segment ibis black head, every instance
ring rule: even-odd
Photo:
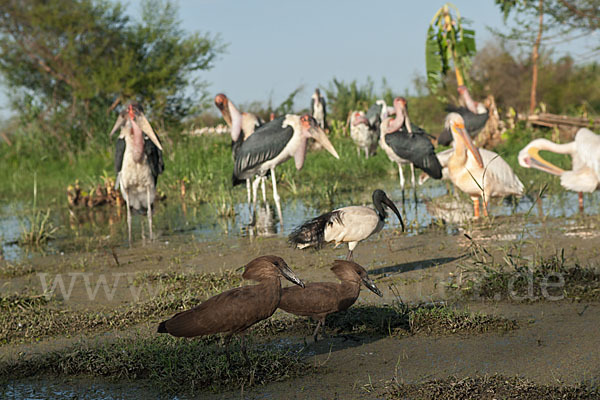
[[[387,215],[383,207],[384,204],[392,210],[397,216],[404,232],[405,227],[400,213],[393,202],[388,198],[384,191],[380,190],[381,189],[376,189],[373,193],[373,203],[378,214],[379,214],[380,218],[384,219]]]

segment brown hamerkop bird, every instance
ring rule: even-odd
[[[312,336],[316,343],[319,329],[324,323],[327,315],[336,312],[345,310],[354,304],[359,295],[361,283],[378,296],[382,297],[382,293],[368,276],[367,271],[357,263],[351,261],[335,260],[331,270],[342,283],[325,282],[307,283],[303,290],[296,287],[288,287],[283,289],[279,308],[289,313],[301,316],[309,316],[319,321]]]
[[[158,327],[158,333],[168,333],[177,337],[191,337],[221,333],[225,334],[227,344],[232,334],[241,333],[254,324],[271,316],[277,308],[280,302],[282,291],[280,278],[283,277],[295,284],[304,287],[304,283],[297,277],[282,258],[272,255],[257,257],[246,265],[242,279],[257,281],[257,285],[239,287],[224,292],[212,297],[196,307],[189,310],[178,313],[168,320],[161,322]]]

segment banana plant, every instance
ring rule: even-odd
[[[476,51],[474,30],[467,29],[463,27],[460,14],[458,8],[451,3],[447,3],[438,10],[430,23],[427,35],[426,46],[426,64],[428,84],[432,92],[436,92],[443,84],[443,78],[452,65],[454,68],[458,85],[464,85],[471,62],[471,58]],[[453,9],[455,16],[450,13]]]

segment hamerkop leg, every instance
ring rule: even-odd
[[[313,339],[315,343],[318,341],[318,334],[319,328],[320,328],[322,323],[319,319],[316,327],[313,333]]]

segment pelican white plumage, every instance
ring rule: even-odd
[[[348,249],[347,260],[353,260],[353,251],[359,242],[378,232],[383,228],[387,214],[383,207],[384,204],[391,209],[397,216],[404,232],[404,224],[400,213],[394,204],[381,189],[376,189],[372,196],[374,208],[363,206],[351,206],[340,208],[310,220],[295,229],[289,236],[289,242],[301,249],[310,247],[321,248],[324,243],[334,241],[337,248],[342,243],[348,243]]]
[[[518,159],[520,166],[527,168],[535,168],[554,175],[560,176],[561,184],[566,189],[578,192],[580,212],[583,212],[583,192],[592,192],[600,188],[600,136],[586,128],[582,128],[577,131],[573,142],[562,144],[558,144],[542,138],[536,139],[531,142],[519,152]],[[569,155],[572,157],[572,170],[566,171],[543,159],[539,154],[540,150]]]
[[[487,203],[491,197],[504,197],[510,195],[515,195],[519,196],[523,194],[524,186],[511,168],[498,154],[488,150],[484,151],[476,148],[464,125],[464,121],[461,115],[457,113],[449,113],[446,119],[446,128],[452,132],[454,151],[448,161],[448,175],[453,184],[471,197],[474,204],[474,217],[479,218],[479,197],[483,199],[483,215],[488,216]]]

